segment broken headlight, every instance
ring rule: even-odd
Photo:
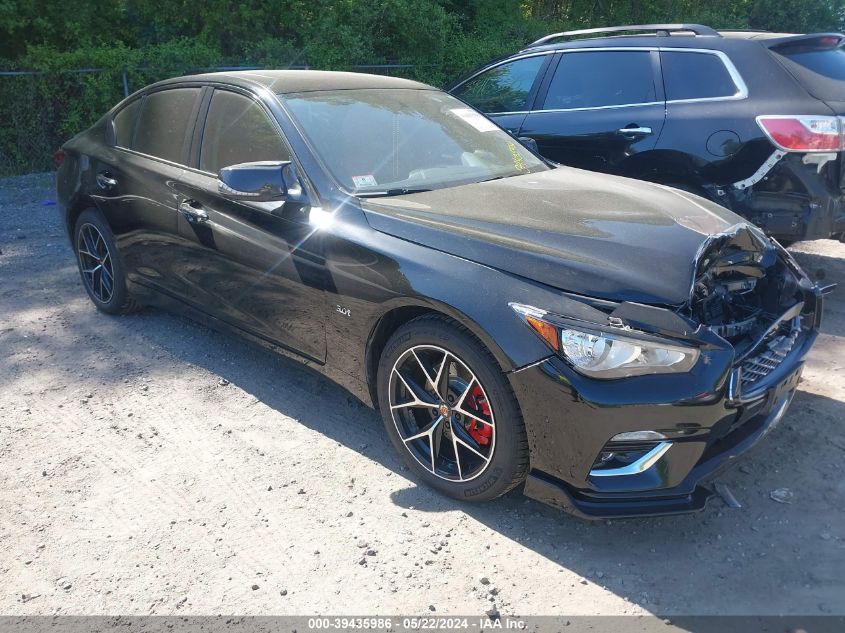
[[[648,374],[688,372],[695,365],[699,356],[698,349],[679,345],[647,335],[640,339],[630,330],[618,333],[565,324],[546,312],[532,307],[512,304],[513,308],[538,335],[556,352],[567,360],[579,373],[596,378],[611,379]]]

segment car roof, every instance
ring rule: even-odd
[[[190,82],[213,83],[224,83],[249,88],[260,86],[268,89],[277,94],[332,90],[371,89],[436,89],[425,84],[407,79],[363,73],[315,70],[245,70],[241,71],[229,71],[183,76],[165,80],[152,85],[150,88],[161,87],[171,84]]]

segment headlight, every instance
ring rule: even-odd
[[[563,327],[560,331],[561,352],[573,365],[580,372],[597,377],[612,378],[654,373],[685,372],[693,368],[698,356],[698,350],[631,338],[600,332],[582,331]]]
[[[510,304],[529,326],[557,352],[572,364],[575,369],[583,374],[597,378],[612,379],[647,374],[688,372],[698,360],[699,351],[695,348],[681,346],[666,342],[635,337],[631,332],[621,333],[594,330],[555,323],[557,319],[542,310],[516,304]]]

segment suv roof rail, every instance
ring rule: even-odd
[[[554,33],[541,38],[530,44],[528,48],[546,44],[558,38],[609,33],[620,33],[640,31],[656,31],[658,35],[669,35],[674,32],[691,32],[698,36],[713,36],[720,37],[719,33],[711,27],[697,24],[649,24],[647,25],[636,25],[593,28]]]
[[[717,30],[720,33],[770,33],[773,31],[763,29],[747,28],[722,28]]]

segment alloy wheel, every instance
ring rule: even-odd
[[[90,293],[99,301],[105,304],[111,300],[114,290],[114,274],[112,257],[105,240],[98,228],[92,224],[86,223],[80,227],[77,236],[77,250],[83,279]]]
[[[391,415],[400,438],[409,452],[426,470],[443,479],[459,482],[471,480],[484,473],[492,458],[496,440],[494,415],[486,392],[476,376],[464,362],[454,354],[440,347],[429,345],[418,345],[407,350],[398,358],[391,371],[389,389]]]

